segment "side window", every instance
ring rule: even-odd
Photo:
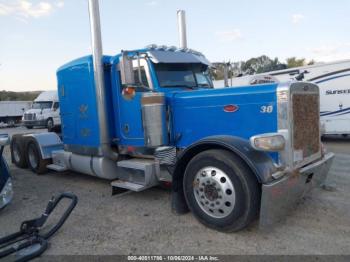
[[[197,83],[200,85],[207,85],[208,83],[206,76],[205,77],[203,73],[196,73]]]
[[[53,106],[54,111],[55,110],[59,109],[59,102],[55,102]]]
[[[134,77],[136,85],[144,86],[149,87],[149,86],[145,70],[145,67],[143,66],[140,67],[141,77],[141,82],[140,80],[138,67],[134,68]]]
[[[148,69],[147,61],[146,60],[141,58],[140,61],[140,71],[139,68],[138,60],[136,59],[133,60],[133,66],[135,83],[137,86],[136,91],[142,92],[147,90],[141,87],[145,87],[149,88],[150,86],[149,82],[148,81],[146,69],[147,71]],[[139,75],[140,72],[141,78]]]

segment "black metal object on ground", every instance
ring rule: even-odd
[[[62,226],[70,215],[79,200],[76,195],[69,193],[63,193],[56,197],[52,197],[48,204],[44,213],[39,218],[31,220],[25,221],[21,224],[19,231],[10,235],[0,238],[0,259],[15,254],[15,261],[21,262],[30,260],[41,255],[48,247],[48,239],[58,231]],[[45,233],[41,234],[40,230],[43,226],[52,212],[58,204],[64,198],[70,199],[71,202],[57,223],[50,230]]]

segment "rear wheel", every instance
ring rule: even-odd
[[[11,140],[11,144],[10,147],[12,163],[14,163],[17,167],[21,168],[25,168],[28,166],[27,163],[25,152],[25,147],[24,142],[21,136],[17,135],[13,135]]]
[[[29,168],[34,172],[38,174],[43,174],[47,172],[48,171],[46,167],[49,163],[50,165],[50,160],[48,159],[43,159],[41,155],[40,151],[35,141],[34,140],[30,140],[27,144],[26,151],[27,160]]]
[[[201,153],[196,156],[191,160],[186,169],[184,179],[184,190],[187,203],[189,207],[198,220],[204,224],[219,231],[230,232],[237,231],[245,227],[257,217],[260,201],[260,187],[254,175],[248,167],[243,163],[241,159],[229,151],[223,150],[209,150]]]

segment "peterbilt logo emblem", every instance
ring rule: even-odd
[[[223,112],[232,112],[230,113],[235,112],[240,108],[236,105],[231,105],[233,104],[224,106],[223,110],[225,111]]]

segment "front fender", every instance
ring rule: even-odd
[[[232,152],[241,158],[249,167],[255,175],[259,183],[264,184],[272,180],[271,175],[276,172],[276,168],[271,157],[265,152],[255,150],[250,144],[248,140],[233,136],[212,136],[200,140],[187,148],[181,153],[175,166],[173,174],[172,189],[172,206],[175,211],[179,213],[184,213],[187,209],[185,202],[182,183],[183,178],[187,165],[192,158],[199,153],[211,149],[224,149]]]

